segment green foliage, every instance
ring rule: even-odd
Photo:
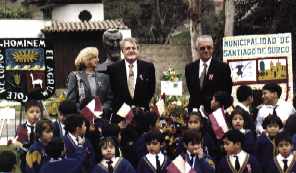
[[[110,19],[123,18],[125,23],[132,31],[132,35],[138,38],[142,42],[148,42],[164,43],[170,35],[174,32],[175,28],[181,24],[185,20],[187,16],[186,11],[186,7],[183,0],[125,0],[126,1],[118,0],[109,0],[104,2],[105,19]]]
[[[27,8],[27,7],[19,5],[11,7],[0,7],[0,18],[6,18],[10,19],[15,18],[31,18],[32,16],[30,9]]]
[[[169,67],[170,68],[166,71],[163,71],[162,80],[165,81],[180,81],[182,77],[182,74],[176,72],[173,68]]]

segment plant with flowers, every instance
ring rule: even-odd
[[[180,81],[182,77],[182,74],[178,73],[176,73],[176,72],[173,68],[169,67],[168,70],[163,72],[162,79],[164,81]]]

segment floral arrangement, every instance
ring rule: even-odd
[[[164,71],[162,76],[161,80],[166,81],[180,81],[182,77],[182,74],[178,73],[176,73],[176,72],[173,68],[169,67],[167,71]]]
[[[173,123],[174,124],[176,123],[182,126],[186,124],[185,123],[184,117],[186,117],[187,111],[186,107],[187,107],[188,102],[188,98],[184,96],[170,96],[163,94],[162,96],[154,98],[154,103],[155,103],[161,99],[163,99],[164,103],[164,111],[161,115],[160,114],[161,118],[169,120],[169,124]],[[183,80],[182,79],[182,74],[176,72],[174,68],[170,67],[169,66],[168,70],[164,71],[162,75],[161,80],[166,81],[170,81],[174,82]]]
[[[186,98],[187,97],[181,96],[169,96],[165,102],[166,112],[165,110],[164,116],[167,117],[171,118],[173,121],[174,122],[179,124],[183,126],[184,124],[185,126],[185,118],[187,115],[187,106],[188,102]]]

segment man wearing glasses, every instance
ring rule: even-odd
[[[194,108],[198,108],[202,105],[206,112],[210,113],[210,104],[213,94],[217,91],[225,91],[231,95],[232,85],[231,72],[229,66],[223,62],[219,62],[212,57],[214,49],[213,44],[213,40],[211,36],[207,35],[202,35],[197,38],[196,43],[196,49],[199,56],[199,59],[187,65],[186,64],[185,73],[186,81],[190,96],[188,108],[190,112]]]
[[[121,50],[124,56],[124,59],[109,66],[108,67],[108,73],[110,76],[111,87],[114,94],[113,107],[113,111],[116,112],[120,108],[123,103],[133,106],[144,108],[145,110],[149,110],[149,103],[151,99],[154,94],[155,88],[155,69],[153,64],[144,61],[139,59],[140,54],[138,48],[137,41],[133,38],[124,38],[120,43]]]

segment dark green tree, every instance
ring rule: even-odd
[[[142,1],[134,0],[127,0],[123,1],[119,0],[110,0],[104,1],[105,11],[105,18],[108,19],[123,18],[124,22],[131,28],[133,36],[137,37],[140,41],[145,42],[152,42],[163,43],[167,41],[170,36],[179,25],[186,19],[187,15],[186,10],[186,6],[183,0],[140,0]]]
[[[31,18],[32,16],[32,14],[29,8],[25,6],[21,5],[12,5],[10,6],[0,7],[0,18],[6,18],[10,19],[15,18]]]

